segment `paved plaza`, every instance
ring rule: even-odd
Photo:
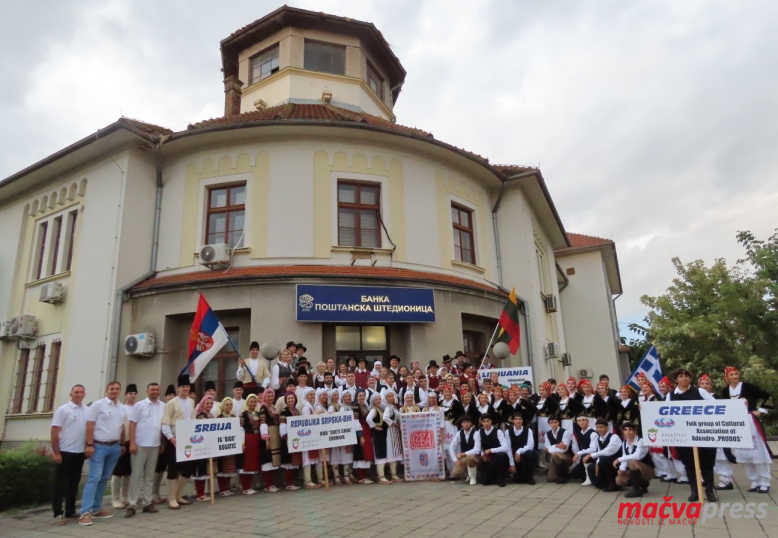
[[[254,496],[216,497],[215,505],[200,502],[173,512],[162,505],[158,514],[139,514],[129,519],[123,518],[124,510],[116,510],[114,519],[97,520],[92,527],[80,527],[74,519],[64,526],[55,526],[49,509],[0,516],[0,537],[19,538],[46,536],[103,537],[107,536],[147,538],[175,533],[176,538],[216,536],[235,538],[250,536],[302,538],[317,536],[342,536],[394,538],[408,536],[465,537],[472,538],[501,537],[555,538],[614,537],[657,538],[674,537],[702,537],[778,538],[778,507],[775,494],[747,493],[748,484],[741,466],[736,466],[736,489],[719,493],[722,503],[768,503],[766,518],[758,519],[715,518],[697,526],[670,524],[619,525],[618,520],[619,503],[631,501],[621,494],[603,493],[594,488],[572,483],[562,485],[548,484],[540,473],[537,486],[507,484],[505,488],[466,485],[462,483],[424,482],[377,485],[332,486],[329,492],[318,490],[269,494],[262,492]],[[686,502],[689,487],[652,482],[649,495],[642,499],[643,503],[664,503],[663,496],[673,496],[673,501]]]

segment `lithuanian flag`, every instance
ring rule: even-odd
[[[495,342],[504,342],[508,344],[511,354],[515,354],[518,350],[520,345],[520,336],[519,313],[518,303],[515,293],[515,288],[512,288],[509,299],[506,303],[499,319],[499,332]]]

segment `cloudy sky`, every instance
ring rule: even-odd
[[[292,5],[373,22],[384,34],[409,74],[396,108],[398,122],[431,131],[437,138],[489,157],[492,162],[540,166],[567,230],[614,239],[617,243],[625,293],[617,302],[622,329],[646,315],[638,297],[663,292],[673,276],[670,257],[736,260],[742,253],[733,236],[746,228],[765,238],[778,224],[778,3],[770,0],[742,2],[678,1],[462,1],[458,0],[290,1]],[[0,31],[0,179],[115,121],[120,114],[181,130],[186,124],[222,114],[223,105],[219,40],[282,4],[270,1],[48,1],[4,0]]]

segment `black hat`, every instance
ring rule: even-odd
[[[437,368],[438,366],[438,365],[435,359],[431,360],[430,361],[428,365],[428,369],[429,367],[433,367]]]
[[[360,357],[357,361],[357,365],[361,363],[363,363],[367,364],[367,360],[363,357]],[[354,357],[350,357],[350,359],[352,358]]]
[[[242,381],[238,380],[233,384],[233,389],[235,388],[239,388],[243,389],[244,387],[244,385]]]
[[[302,356],[298,358],[298,365],[303,362],[310,365],[310,363],[308,359],[304,356]]]
[[[637,430],[637,428],[635,424],[630,421],[624,421],[621,426],[623,428],[621,429],[630,428],[634,430]]]
[[[442,361],[444,363],[448,362],[452,362],[452,357],[451,359],[450,355],[447,354],[443,356]]]
[[[460,426],[463,421],[469,421],[472,423],[474,423],[474,421],[472,417],[466,414],[464,414],[457,420],[456,424]]]
[[[399,361],[397,362],[401,361],[400,357],[396,355],[391,355],[389,358],[389,360],[390,362],[395,359]]]
[[[216,390],[216,385],[214,381],[210,380],[205,382],[204,387],[204,391],[212,390]]]
[[[166,389],[165,394],[165,396],[171,395],[175,395],[176,394],[176,390],[173,384],[169,384]]]
[[[286,348],[287,348],[291,346],[295,346],[296,348],[297,344],[293,341],[288,341],[285,347]]]
[[[308,376],[308,373],[306,369],[304,368],[299,368],[297,372],[297,376],[304,375]]]
[[[608,421],[602,418],[598,418],[595,424],[598,425],[603,425],[607,426],[609,425]]]
[[[307,351],[307,348],[301,343],[297,343],[296,346],[299,350],[301,348],[305,351]]]
[[[256,349],[260,349],[260,346],[258,342],[256,341],[252,341],[250,345],[250,350]]]
[[[126,387],[125,394],[132,393],[138,393],[138,390],[136,384],[128,384]]]
[[[552,414],[547,417],[547,421],[556,420],[556,421],[561,423],[561,419],[560,415],[556,414]]]
[[[461,351],[456,351],[454,357],[457,358],[461,356],[466,358],[466,355]]]
[[[177,385],[178,387],[185,386],[191,386],[189,375],[179,375],[177,379]]]

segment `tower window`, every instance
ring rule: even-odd
[[[279,46],[276,45],[251,58],[251,70],[250,85],[264,79],[279,71]]]
[[[475,265],[476,261],[473,237],[474,233],[472,211],[456,204],[451,204],[455,257],[455,260]]]
[[[370,248],[380,248],[381,240],[379,223],[380,201],[380,185],[355,182],[338,182],[338,246],[352,246]]]
[[[367,62],[367,80],[368,84],[372,90],[378,97],[382,102],[384,98],[383,91],[383,80],[378,72],[370,62]]]
[[[345,75],[345,58],[346,52],[345,47],[331,44],[307,40],[305,40],[304,47],[304,68],[307,70],[323,72],[341,75]]]

